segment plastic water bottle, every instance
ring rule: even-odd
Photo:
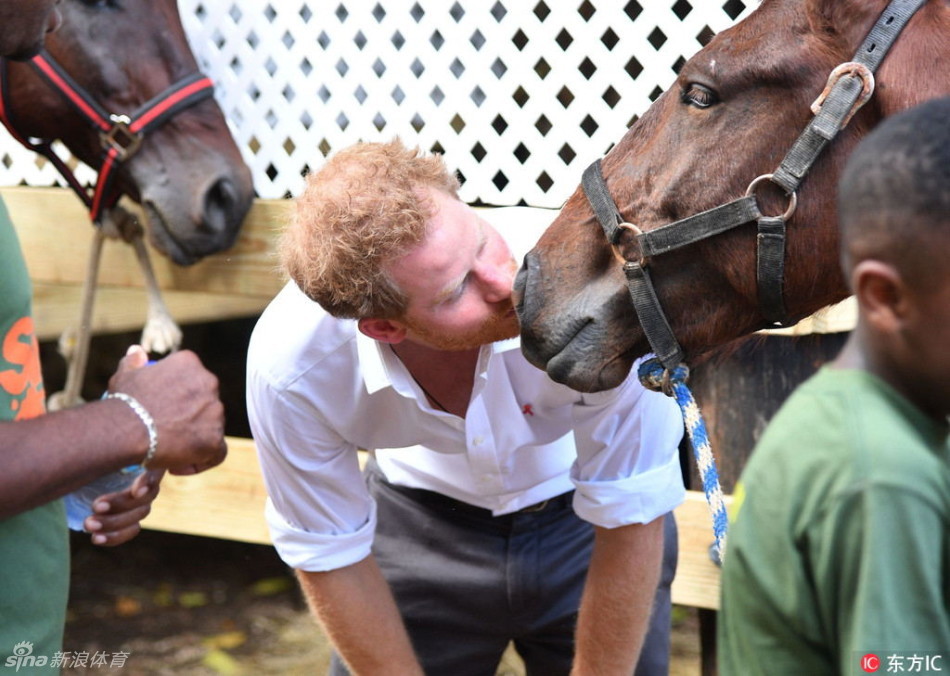
[[[142,465],[134,464],[105,475],[74,491],[63,498],[66,512],[68,526],[71,530],[83,532],[83,521],[94,512],[92,506],[97,498],[105,494],[118,492],[127,488],[134,482],[137,477],[146,471]],[[155,364],[155,360],[148,360],[147,365]],[[108,394],[104,392],[103,399]]]
[[[129,487],[139,475],[146,471],[142,465],[131,465],[101,477],[78,489],[64,497],[68,526],[71,530],[84,531],[83,524],[84,520],[93,513],[92,505],[97,498],[105,494],[121,491]]]

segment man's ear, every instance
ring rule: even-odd
[[[363,334],[372,339],[386,343],[397,344],[403,341],[406,337],[407,329],[402,323],[395,320],[377,319],[358,319],[358,328]]]
[[[865,321],[879,330],[886,331],[897,330],[906,317],[909,307],[908,289],[900,275],[892,265],[878,260],[863,260],[854,267],[851,277],[852,287]]]

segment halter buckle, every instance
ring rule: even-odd
[[[111,114],[110,119],[113,125],[108,131],[100,132],[100,143],[103,149],[107,151],[114,150],[117,155],[117,160],[121,162],[126,160],[137,152],[143,139],[142,134],[131,130],[130,126],[131,122],[130,118],[125,115]]]
[[[870,98],[873,94],[875,86],[875,79],[871,70],[865,65],[859,62],[852,61],[843,63],[834,68],[829,75],[825,88],[811,106],[813,114],[818,115],[825,101],[836,83],[843,77],[847,76],[859,78],[862,82],[862,91],[846,117],[842,120],[840,128],[845,128],[851,119]]]
[[[784,213],[777,217],[786,222],[792,217],[797,207],[797,192],[793,191],[787,195],[789,199],[788,205]],[[757,186],[764,181],[772,181],[774,173],[768,173],[759,176],[750,183],[746,191],[746,196],[753,196]],[[778,183],[775,183],[776,186],[781,187]]]

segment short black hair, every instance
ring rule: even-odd
[[[861,141],[848,160],[839,186],[838,209],[841,234],[842,262],[847,278],[854,264],[865,258],[881,259],[894,264],[910,284],[932,283],[936,274],[945,274],[950,247],[950,96],[932,100],[888,118]]]

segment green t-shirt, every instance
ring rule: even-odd
[[[767,429],[743,473],[726,550],[718,628],[718,651],[721,676],[863,674],[862,659],[878,660],[879,672],[899,662],[907,670],[939,655],[938,667],[950,667],[950,468],[946,426],[930,419],[880,379],[865,372],[825,368],[794,392]]]
[[[59,669],[50,665],[61,649],[69,580],[69,544],[62,501],[57,501],[0,521],[0,675],[19,666],[18,674],[59,674]],[[45,413],[45,396],[40,368],[39,353],[31,316],[31,285],[17,237],[4,204],[0,199],[0,420],[19,420]]]

